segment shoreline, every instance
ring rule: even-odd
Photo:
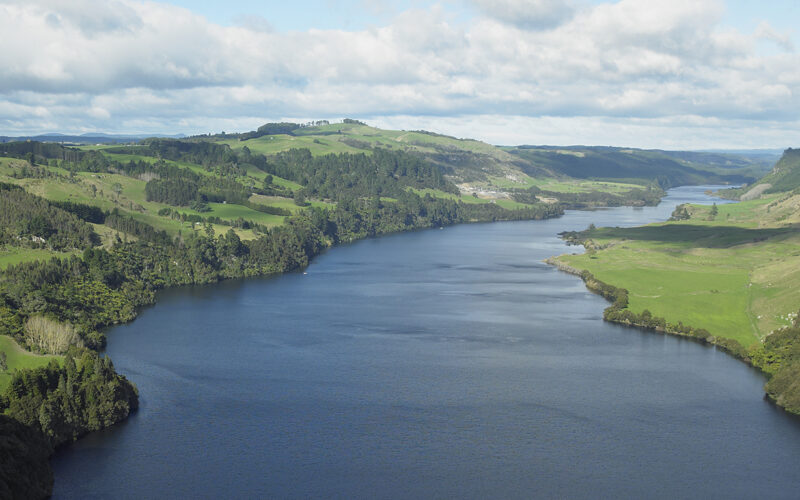
[[[717,348],[739,361],[754,369],[764,376],[769,378],[769,373],[754,363],[748,352],[735,340],[710,334],[707,330],[695,328],[689,325],[683,325],[685,330],[678,330],[672,327],[664,318],[652,317],[645,321],[641,318],[641,314],[632,313],[627,308],[627,290],[599,280],[587,270],[581,270],[560,261],[560,255],[548,257],[544,262],[563,272],[577,276],[582,279],[587,289],[593,293],[600,295],[613,303],[604,310],[603,320],[608,322],[686,339],[711,347]],[[786,414],[800,419],[800,414],[790,411],[763,387],[764,398],[769,401]],[[625,307],[619,307],[619,296],[624,294]],[[616,315],[617,311],[626,311],[629,315]]]

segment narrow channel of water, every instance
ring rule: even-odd
[[[554,220],[466,225],[390,236],[337,248],[317,258],[305,273],[167,291],[134,322],[110,331],[108,351],[118,370],[139,385],[142,408],[124,424],[87,437],[59,451],[53,461],[56,474],[55,498],[614,498],[744,498],[796,498],[800,488],[800,422],[763,400],[763,376],[718,350],[686,340],[604,323],[601,318],[607,302],[587,291],[580,280],[543,264],[545,257],[579,250],[565,246],[556,233],[590,225],[630,226],[666,219],[677,203],[708,201],[702,186],[673,189],[659,207],[573,212]]]

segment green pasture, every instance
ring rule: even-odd
[[[0,335],[0,352],[6,352],[8,370],[0,371],[0,393],[4,392],[10,382],[13,371],[18,369],[35,368],[47,365],[51,359],[63,359],[59,356],[41,355],[34,354],[25,350],[17,344],[15,340],[5,335]]]
[[[302,128],[294,131],[294,135],[276,134],[243,141],[232,139],[220,141],[234,149],[240,149],[246,145],[251,151],[269,155],[295,148],[308,148],[314,156],[336,153],[369,153],[369,148],[408,149],[429,153],[446,150],[463,150],[495,156],[508,154],[491,145],[471,139],[459,139],[451,137],[414,131],[383,130],[365,125],[355,124],[336,123],[323,126]],[[347,144],[348,140],[354,140],[364,143],[363,147],[357,143]]]
[[[267,196],[255,194],[248,198],[250,202],[262,205],[277,207],[294,213],[305,209],[296,204],[293,199],[289,198],[274,196]],[[331,208],[335,207],[335,204],[316,200],[307,200],[310,206],[320,208]]]
[[[268,226],[275,226],[283,223],[285,217],[261,212],[252,209],[241,205],[218,203],[208,203],[208,207],[212,210],[208,212],[198,212],[185,207],[177,207],[176,210],[182,213],[191,214],[207,217],[211,216],[218,217],[225,220],[233,221],[240,218]]]
[[[36,249],[12,246],[8,245],[0,245],[0,269],[4,269],[10,265],[14,265],[25,262],[40,260],[46,260],[52,257],[66,257],[77,253],[75,252],[61,252],[44,249]]]
[[[679,322],[708,330],[714,335],[733,338],[748,347],[776,329],[791,324],[788,314],[796,312],[800,307],[800,247],[800,232],[796,226],[781,224],[766,209],[777,197],[764,200],[717,206],[718,213],[712,218],[710,206],[691,206],[692,219],[630,228],[598,228],[587,233],[595,249],[580,255],[566,255],[559,257],[561,261],[580,269],[587,269],[600,280],[629,290],[631,310],[638,313],[646,309],[672,323]],[[785,197],[781,204],[800,204],[800,196]]]
[[[267,155],[271,155],[292,149],[308,149],[312,155],[317,156],[333,153],[363,153],[364,151],[341,142],[334,136],[315,137],[309,136],[293,136],[280,134],[282,135],[270,135],[244,141],[240,141],[236,139],[219,141],[224,144],[228,144],[233,150],[238,150],[246,146],[254,153],[259,153]]]
[[[499,199],[493,200],[477,197],[470,195],[461,195],[461,196],[435,189],[428,188],[422,189],[408,188],[408,189],[421,196],[428,194],[436,198],[442,198],[460,201],[467,204],[485,204],[494,203],[503,208],[511,210],[516,209],[529,207],[529,205],[508,199]]]

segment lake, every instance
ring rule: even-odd
[[[166,291],[132,323],[111,329],[107,351],[119,372],[138,384],[142,408],[122,425],[90,435],[59,451],[52,461],[56,476],[54,498],[646,498],[797,498],[800,487],[800,422],[763,399],[764,376],[719,350],[687,340],[602,322],[606,300],[587,291],[581,280],[542,263],[545,257],[583,249],[564,245],[556,233],[596,226],[629,226],[667,219],[678,202],[711,202],[701,186],[673,189],[658,207],[571,211],[559,219],[466,225],[394,235],[338,247],[316,258],[304,273]]]

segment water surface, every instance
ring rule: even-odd
[[[573,212],[554,220],[466,225],[390,236],[337,248],[317,258],[305,273],[165,291],[135,322],[112,329],[107,350],[118,370],[139,385],[142,408],[125,423],[83,439],[55,455],[55,498],[458,498],[743,497],[796,498],[800,489],[800,422],[763,400],[763,376],[716,349],[685,340],[605,323],[601,320],[606,301],[588,292],[580,280],[543,264],[546,257],[580,249],[565,246],[556,233],[595,225],[628,226],[666,219],[677,203],[708,201],[701,187],[674,189],[659,207]]]

